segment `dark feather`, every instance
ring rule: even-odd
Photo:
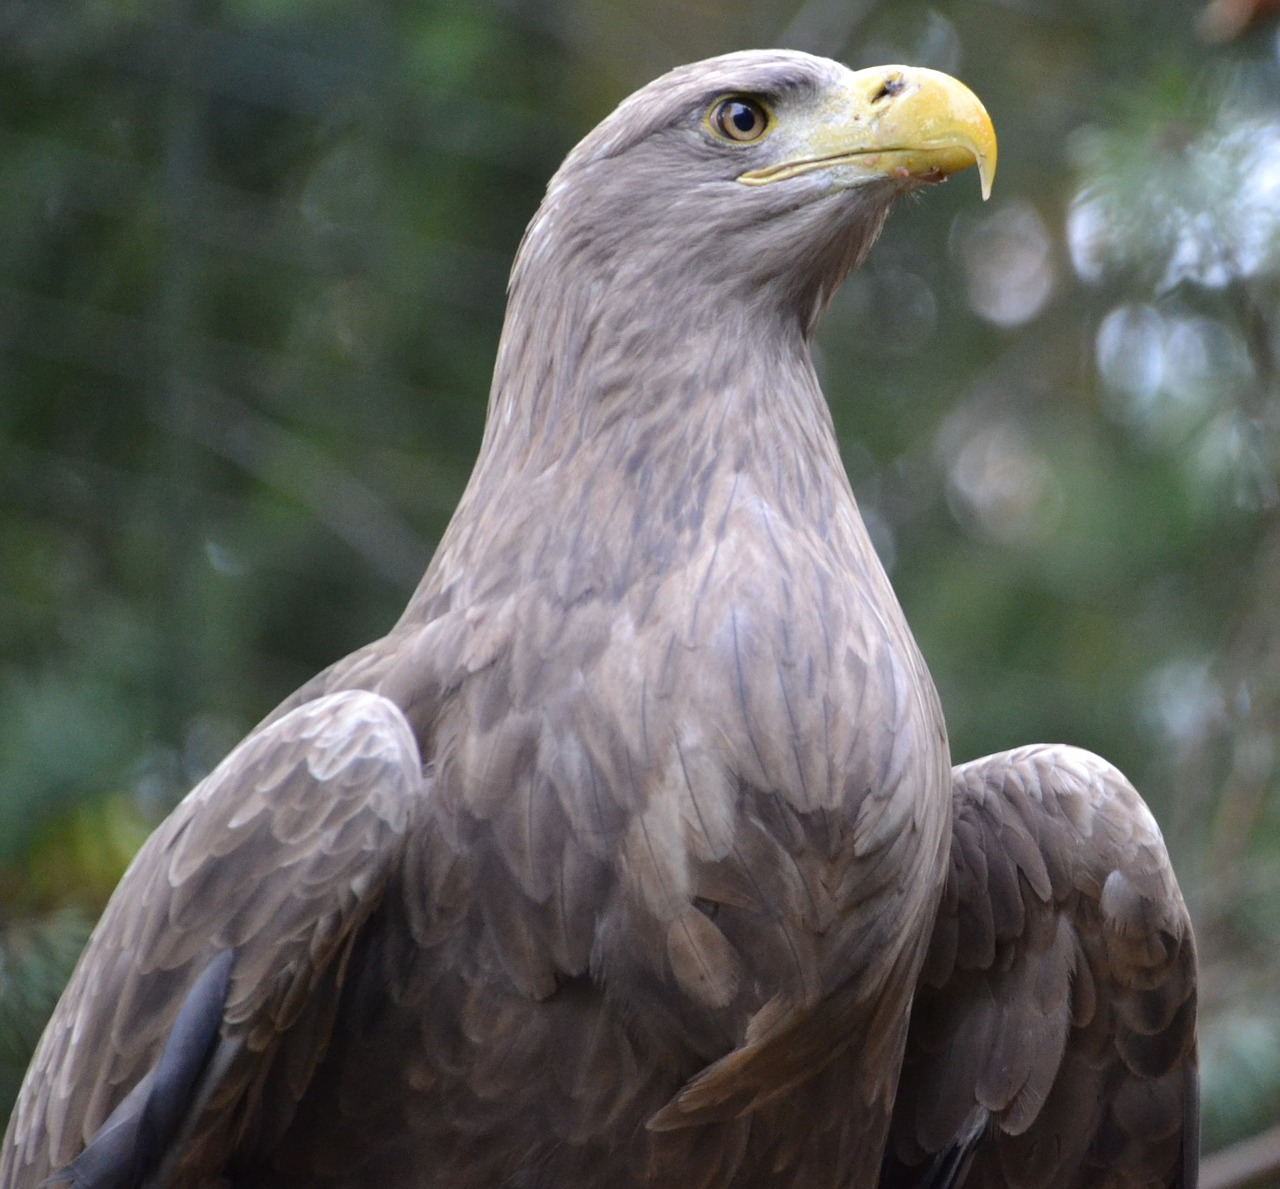
[[[66,1167],[57,1171],[45,1183],[51,1185],[65,1184],[75,1189],[124,1189],[142,1182],[154,1172],[174,1141],[191,1104],[193,1092],[217,1040],[235,953],[225,949],[213,958],[195,980],[181,1004],[157,1062],[106,1121],[81,1153]]]

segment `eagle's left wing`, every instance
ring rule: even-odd
[[[958,767],[953,771],[954,831],[947,885],[914,1005],[907,1050],[881,1182],[882,1189],[1155,1187],[1195,1189],[1198,1165],[1198,1088],[1196,1038],[1196,956],[1190,921],[1156,822],[1128,781],[1104,760],[1077,748],[1037,746],[1001,753]]]

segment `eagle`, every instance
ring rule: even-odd
[[[940,700],[857,509],[809,352],[819,317],[903,193],[976,164],[985,193],[997,164],[993,125],[974,93],[946,74],[901,65],[858,70],[799,52],[751,50],[679,67],[629,97],[563,161],[517,250],[480,455],[456,512],[404,614],[386,636],[330,666],[272,712],[158,827],[121,880],[41,1040],[4,1139],[0,1186],[457,1189],[1195,1186],[1198,1163],[1195,946],[1189,918],[1156,822],[1127,779],[1102,759],[1071,746],[1030,746],[953,767]]]

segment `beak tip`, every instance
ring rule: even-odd
[[[985,203],[990,199],[996,173],[996,162],[994,150],[987,152],[975,152],[975,163],[978,169],[982,199]],[[994,134],[992,134],[992,141],[994,141]]]

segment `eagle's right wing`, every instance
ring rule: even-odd
[[[351,945],[400,861],[409,832],[421,818],[428,787],[414,737],[400,710],[385,697],[347,690],[311,700],[255,732],[191,793],[141,849],[110,902],[43,1036],[12,1116],[0,1160],[0,1188],[70,1185],[78,1189],[128,1189],[157,1174],[180,1183],[216,1172],[233,1150],[266,1144],[285,1128],[327,1043]]]

